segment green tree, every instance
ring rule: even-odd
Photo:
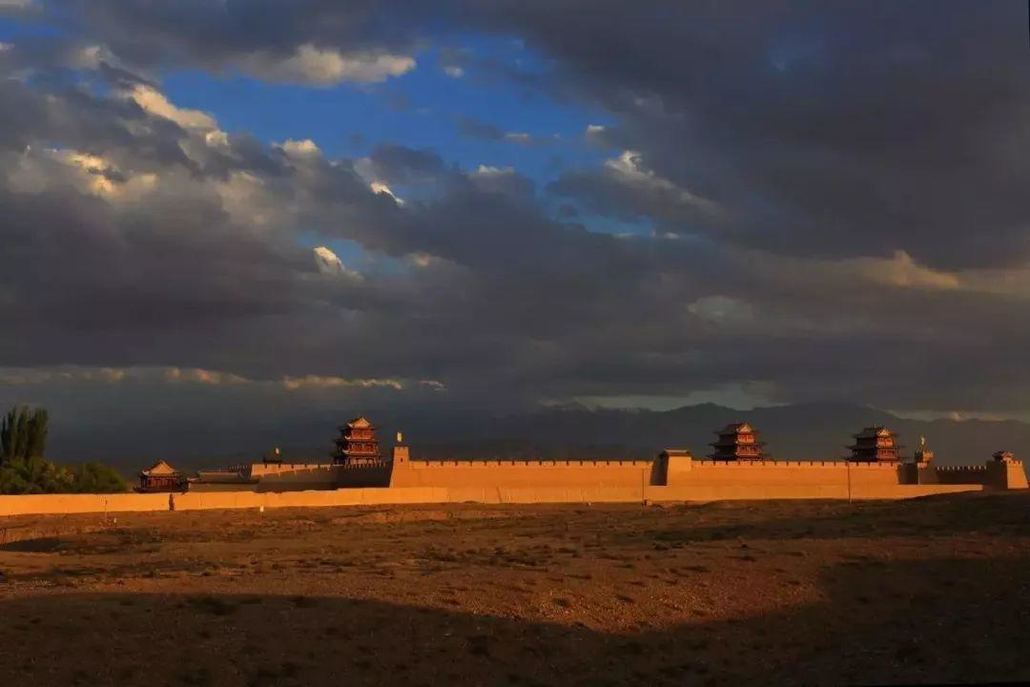
[[[45,451],[49,427],[49,415],[47,410],[43,408],[32,409],[23,405],[9,409],[0,424],[0,465],[18,459],[42,457]]]
[[[25,457],[41,457],[45,455],[46,446],[49,430],[49,412],[44,408],[36,408],[29,419],[27,436]]]
[[[0,424],[0,466],[14,458],[15,432],[16,434],[18,412],[16,407],[8,411]]]
[[[49,415],[45,408],[31,409],[23,404],[10,409],[0,421],[0,494],[77,493],[114,493],[128,491],[128,486],[121,474],[112,468],[100,463],[87,463],[70,468],[60,466],[43,458],[45,452],[49,426]]]

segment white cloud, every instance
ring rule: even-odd
[[[717,203],[694,193],[657,174],[645,166],[642,155],[638,151],[626,150],[618,157],[605,160],[604,167],[606,172],[621,183],[640,191],[670,197],[680,204],[687,205],[712,215],[720,214],[720,209]]]
[[[170,382],[184,382],[215,386],[248,384],[252,381],[236,374],[199,368],[184,368],[172,367],[166,369],[164,373],[164,380]]]
[[[195,383],[207,385],[248,384],[253,380],[231,373],[200,368],[156,367],[110,367],[60,366],[51,368],[0,368],[0,383],[16,386],[31,385],[79,383],[119,384],[132,381],[136,382],[159,381],[171,383]]]
[[[358,272],[350,269],[345,266],[337,255],[329,248],[325,246],[319,246],[313,249],[313,254],[318,271],[323,274],[332,275],[340,275],[359,280],[364,277]]]
[[[594,144],[600,144],[604,143],[605,134],[608,132],[607,126],[594,124],[588,124],[584,132],[584,137],[587,142]]]
[[[326,274],[337,273],[341,273],[345,270],[342,262],[339,258],[332,250],[325,246],[319,246],[313,249],[314,258],[319,271]]]
[[[284,59],[267,53],[254,53],[242,59],[242,67],[255,75],[275,81],[303,83],[324,86],[333,85],[345,82],[374,83],[402,75],[416,67],[416,61],[410,56],[387,53],[365,53],[345,54],[333,49],[317,47],[311,44],[305,44],[298,47],[293,55]]]
[[[217,122],[211,115],[199,110],[185,109],[179,108],[170,102],[164,94],[149,86],[142,84],[135,84],[132,89],[126,94],[148,113],[168,119],[187,129],[217,129]]]
[[[405,387],[403,382],[397,379],[390,378],[380,379],[376,378],[366,379],[361,378],[351,379],[334,376],[307,375],[303,377],[284,377],[281,382],[282,386],[288,390],[293,391],[301,389],[324,389],[353,387],[362,388],[384,387],[402,391]]]
[[[160,366],[100,367],[65,365],[66,366],[35,368],[0,367],[0,384],[14,386],[64,385],[78,383],[113,385],[127,383],[190,384],[213,387],[222,386],[260,386],[294,391],[306,389],[366,388],[386,388],[400,391],[412,387],[423,387],[442,392],[447,388],[442,382],[432,379],[409,380],[398,378],[347,378],[336,376],[307,375],[298,377],[285,376],[279,379],[256,380],[230,372],[192,367]]]
[[[136,173],[122,170],[111,160],[102,156],[69,149],[44,149],[40,152],[28,147],[13,163],[6,165],[7,180],[12,190],[22,193],[36,193],[68,183],[83,193],[99,196],[111,201],[126,201],[135,200],[156,187],[159,177],[153,172]]]
[[[318,390],[342,388],[388,388],[400,391],[407,389],[412,380],[404,380],[396,378],[347,378],[336,376],[307,375],[302,377],[283,377],[280,383],[282,387],[290,391],[305,390]],[[447,388],[442,382],[430,379],[423,379],[414,381],[414,385],[427,387],[437,391],[443,391]]]
[[[204,140],[209,147],[219,149],[229,149],[229,143],[228,134],[224,131],[218,130],[214,130],[205,133]]]
[[[891,286],[906,288],[919,288],[935,290],[949,290],[961,288],[960,278],[955,274],[937,270],[920,265],[905,251],[897,250],[890,259],[876,258],[857,258],[844,261],[851,269],[867,280]]]
[[[71,66],[80,69],[86,69],[95,70],[99,68],[102,62],[114,64],[118,64],[118,60],[105,45],[88,45],[80,48],[73,53],[70,59]]]
[[[427,268],[442,261],[441,259],[431,254],[422,252],[417,252],[408,255],[408,260],[417,267],[422,268]]]
[[[221,200],[222,207],[239,226],[259,229],[276,227],[286,220],[290,210],[269,192],[264,179],[249,172],[233,170],[226,179],[215,183],[214,189]]]
[[[126,370],[118,368],[102,367],[90,367],[63,366],[55,368],[0,368],[0,383],[13,386],[21,386],[54,383],[83,382],[116,383],[124,380],[126,376]]]
[[[376,194],[384,194],[388,196],[392,199],[399,205],[404,205],[405,201],[394,194],[391,188],[385,183],[377,181],[373,181],[369,183],[369,187],[372,192]]]
[[[744,301],[724,295],[713,295],[700,298],[689,304],[687,308],[690,313],[714,324],[722,325],[731,324],[744,324],[752,322],[755,318],[755,313],[752,305]]]
[[[443,68],[443,72],[448,76],[456,79],[461,78],[465,75],[465,71],[462,67],[453,65],[448,65]]]
[[[480,164],[476,170],[472,172],[472,176],[483,178],[495,178],[512,176],[516,173],[513,167],[510,166],[500,167]]]
[[[310,139],[295,140],[293,139],[288,139],[279,145],[280,149],[289,156],[299,158],[318,156],[321,152],[318,146]]]

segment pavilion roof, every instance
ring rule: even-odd
[[[731,423],[727,425],[722,429],[715,432],[718,434],[743,433],[754,433],[755,431],[751,425],[747,422],[738,422],[736,423]]]
[[[866,427],[860,432],[854,435],[855,438],[866,438],[889,437],[894,437],[896,434],[884,426],[874,426],[870,427]]]
[[[163,460],[159,460],[149,468],[143,470],[141,474],[148,476],[172,476],[181,475],[180,471],[176,469],[167,462]]]

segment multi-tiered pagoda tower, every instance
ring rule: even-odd
[[[897,435],[884,426],[865,427],[860,433],[854,435],[855,443],[848,447],[852,453],[849,460],[855,462],[899,462],[899,451],[901,446],[897,441]]]
[[[335,440],[336,448],[333,457],[335,462],[347,465],[372,465],[381,463],[381,457],[378,440],[375,433],[377,428],[365,417],[360,416],[349,421],[343,426],[339,427],[340,437]]]
[[[758,440],[758,434],[749,423],[743,422],[730,424],[717,432],[719,440],[711,444],[715,451],[707,457],[713,460],[763,460],[768,458],[763,451],[764,443]]]

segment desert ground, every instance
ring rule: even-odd
[[[902,502],[748,502],[675,505],[439,506],[196,512],[0,518],[0,685],[511,685],[854,684],[1030,680],[1030,496],[1023,494],[936,497]]]

